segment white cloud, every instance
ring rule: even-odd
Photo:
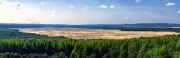
[[[135,0],[136,3],[141,2],[141,0]]]
[[[1,2],[0,5],[7,8],[19,8],[23,6],[23,3],[17,2],[9,2],[3,1],[5,2]]]
[[[52,15],[56,15],[57,13],[57,11],[52,11],[51,13]]]
[[[108,8],[108,6],[106,5],[100,5],[97,7],[102,8]]]
[[[42,5],[47,4],[44,2],[39,3]]]
[[[37,8],[36,8],[29,6],[24,6],[23,3],[15,2],[3,2],[0,6],[0,20],[1,18],[0,22],[6,22],[13,23],[11,22],[21,23],[25,23],[26,22],[27,23],[31,21],[26,21],[33,18],[47,18],[48,16],[47,12],[48,11],[44,10],[43,11]],[[22,9],[19,9],[20,8]]]
[[[4,22],[9,23],[38,23],[36,22],[45,23],[50,23],[57,22],[57,23],[61,21],[62,22],[63,22],[67,19],[75,18],[73,17],[78,14],[72,14],[70,11],[66,10],[59,11],[57,10],[45,9],[41,9],[41,8],[29,5],[24,5],[18,2],[3,2],[0,6],[0,23],[3,23],[1,22],[6,23]],[[17,7],[21,7],[21,9],[17,9]],[[59,18],[62,20],[58,20],[58,21],[54,19],[59,19]]]
[[[115,8],[115,6],[114,5],[110,5],[110,8]]]
[[[115,6],[113,5],[100,5],[97,7],[101,8],[105,8],[103,9],[110,8],[115,8]]]
[[[107,4],[102,5],[98,5],[95,7],[102,8],[107,8],[105,9],[116,8],[117,10],[109,11],[105,11],[97,10],[93,8],[90,8],[93,6],[85,6],[81,8],[80,8],[76,6],[77,9],[68,9],[68,6],[70,8],[74,8],[74,5],[66,6],[67,8],[54,8],[50,9],[46,8],[40,8],[39,5],[28,5],[30,4],[21,5],[22,8],[20,9],[16,9],[18,3],[11,2],[7,3],[1,3],[5,5],[4,6],[0,5],[0,22],[8,22],[13,23],[11,22],[20,23],[29,23],[33,22],[48,23],[62,23],[60,24],[67,23],[72,23],[76,24],[79,23],[81,24],[82,22],[87,23],[115,23],[120,23],[119,20],[120,19],[129,19],[127,20],[123,20],[126,21],[133,19],[131,18],[136,19],[133,21],[144,21],[142,20],[135,20],[138,19],[145,19],[150,18],[155,19],[157,18],[160,19],[169,17],[164,15],[163,13],[161,17],[161,13],[154,14],[154,13],[150,11],[148,12],[143,11],[139,10],[140,11],[135,11],[133,10],[137,8],[132,7],[132,8],[127,7],[123,7],[123,6],[120,8],[119,9],[120,5],[118,7],[115,5],[105,5]],[[143,15],[141,16],[134,16],[138,14]],[[145,9],[147,8],[138,7],[141,9]],[[88,8],[88,9],[84,11],[84,8]],[[180,11],[177,11],[176,9],[176,13],[179,12],[180,14]],[[106,19],[102,21],[101,19]],[[108,19],[112,19],[113,20],[108,20]],[[124,15],[126,16],[121,16]],[[94,18],[95,17],[97,18]]]
[[[125,16],[124,18],[125,20],[129,19],[129,17]]]
[[[170,2],[165,5],[167,6],[174,6],[176,4],[174,3],[170,3]]]
[[[69,5],[68,8],[76,8],[72,5]]]
[[[180,10],[178,10],[178,13],[180,13]]]

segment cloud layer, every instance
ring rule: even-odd
[[[60,24],[115,24],[132,23],[159,22],[170,22],[175,23],[180,22],[179,18],[180,20],[179,13],[177,16],[177,12],[180,13],[180,11],[177,11],[176,6],[178,4],[170,2],[169,1],[165,4],[159,2],[159,4],[157,3],[159,5],[148,5],[150,4],[143,2],[146,0],[125,0],[127,1],[121,0],[123,1],[115,0],[105,0],[101,1],[97,0],[75,0],[77,1],[71,0],[53,0],[55,1],[49,0],[17,0],[19,1],[11,0],[2,0],[4,1],[0,1],[0,23],[37,23]],[[165,6],[158,6],[160,5],[164,5]],[[151,0],[154,1],[158,1],[156,0]]]

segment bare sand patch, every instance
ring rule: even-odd
[[[21,28],[20,30],[19,28],[20,32],[33,33],[45,35],[52,36],[63,36],[75,39],[125,39],[132,38],[145,37],[149,37],[162,36],[166,35],[179,34],[175,32],[162,32],[146,31],[124,31],[118,30],[98,29],[93,29],[77,28]]]

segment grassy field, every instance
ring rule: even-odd
[[[33,33],[45,35],[52,36],[64,36],[69,38],[78,39],[123,39],[132,38],[147,37],[163,36],[166,35],[179,34],[175,32],[155,31],[123,31],[119,30],[105,29],[93,29],[77,28],[23,28],[19,29],[21,31],[19,32]]]

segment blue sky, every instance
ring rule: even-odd
[[[135,23],[180,23],[180,0],[0,0],[0,23],[32,23],[51,24],[116,24]]]

